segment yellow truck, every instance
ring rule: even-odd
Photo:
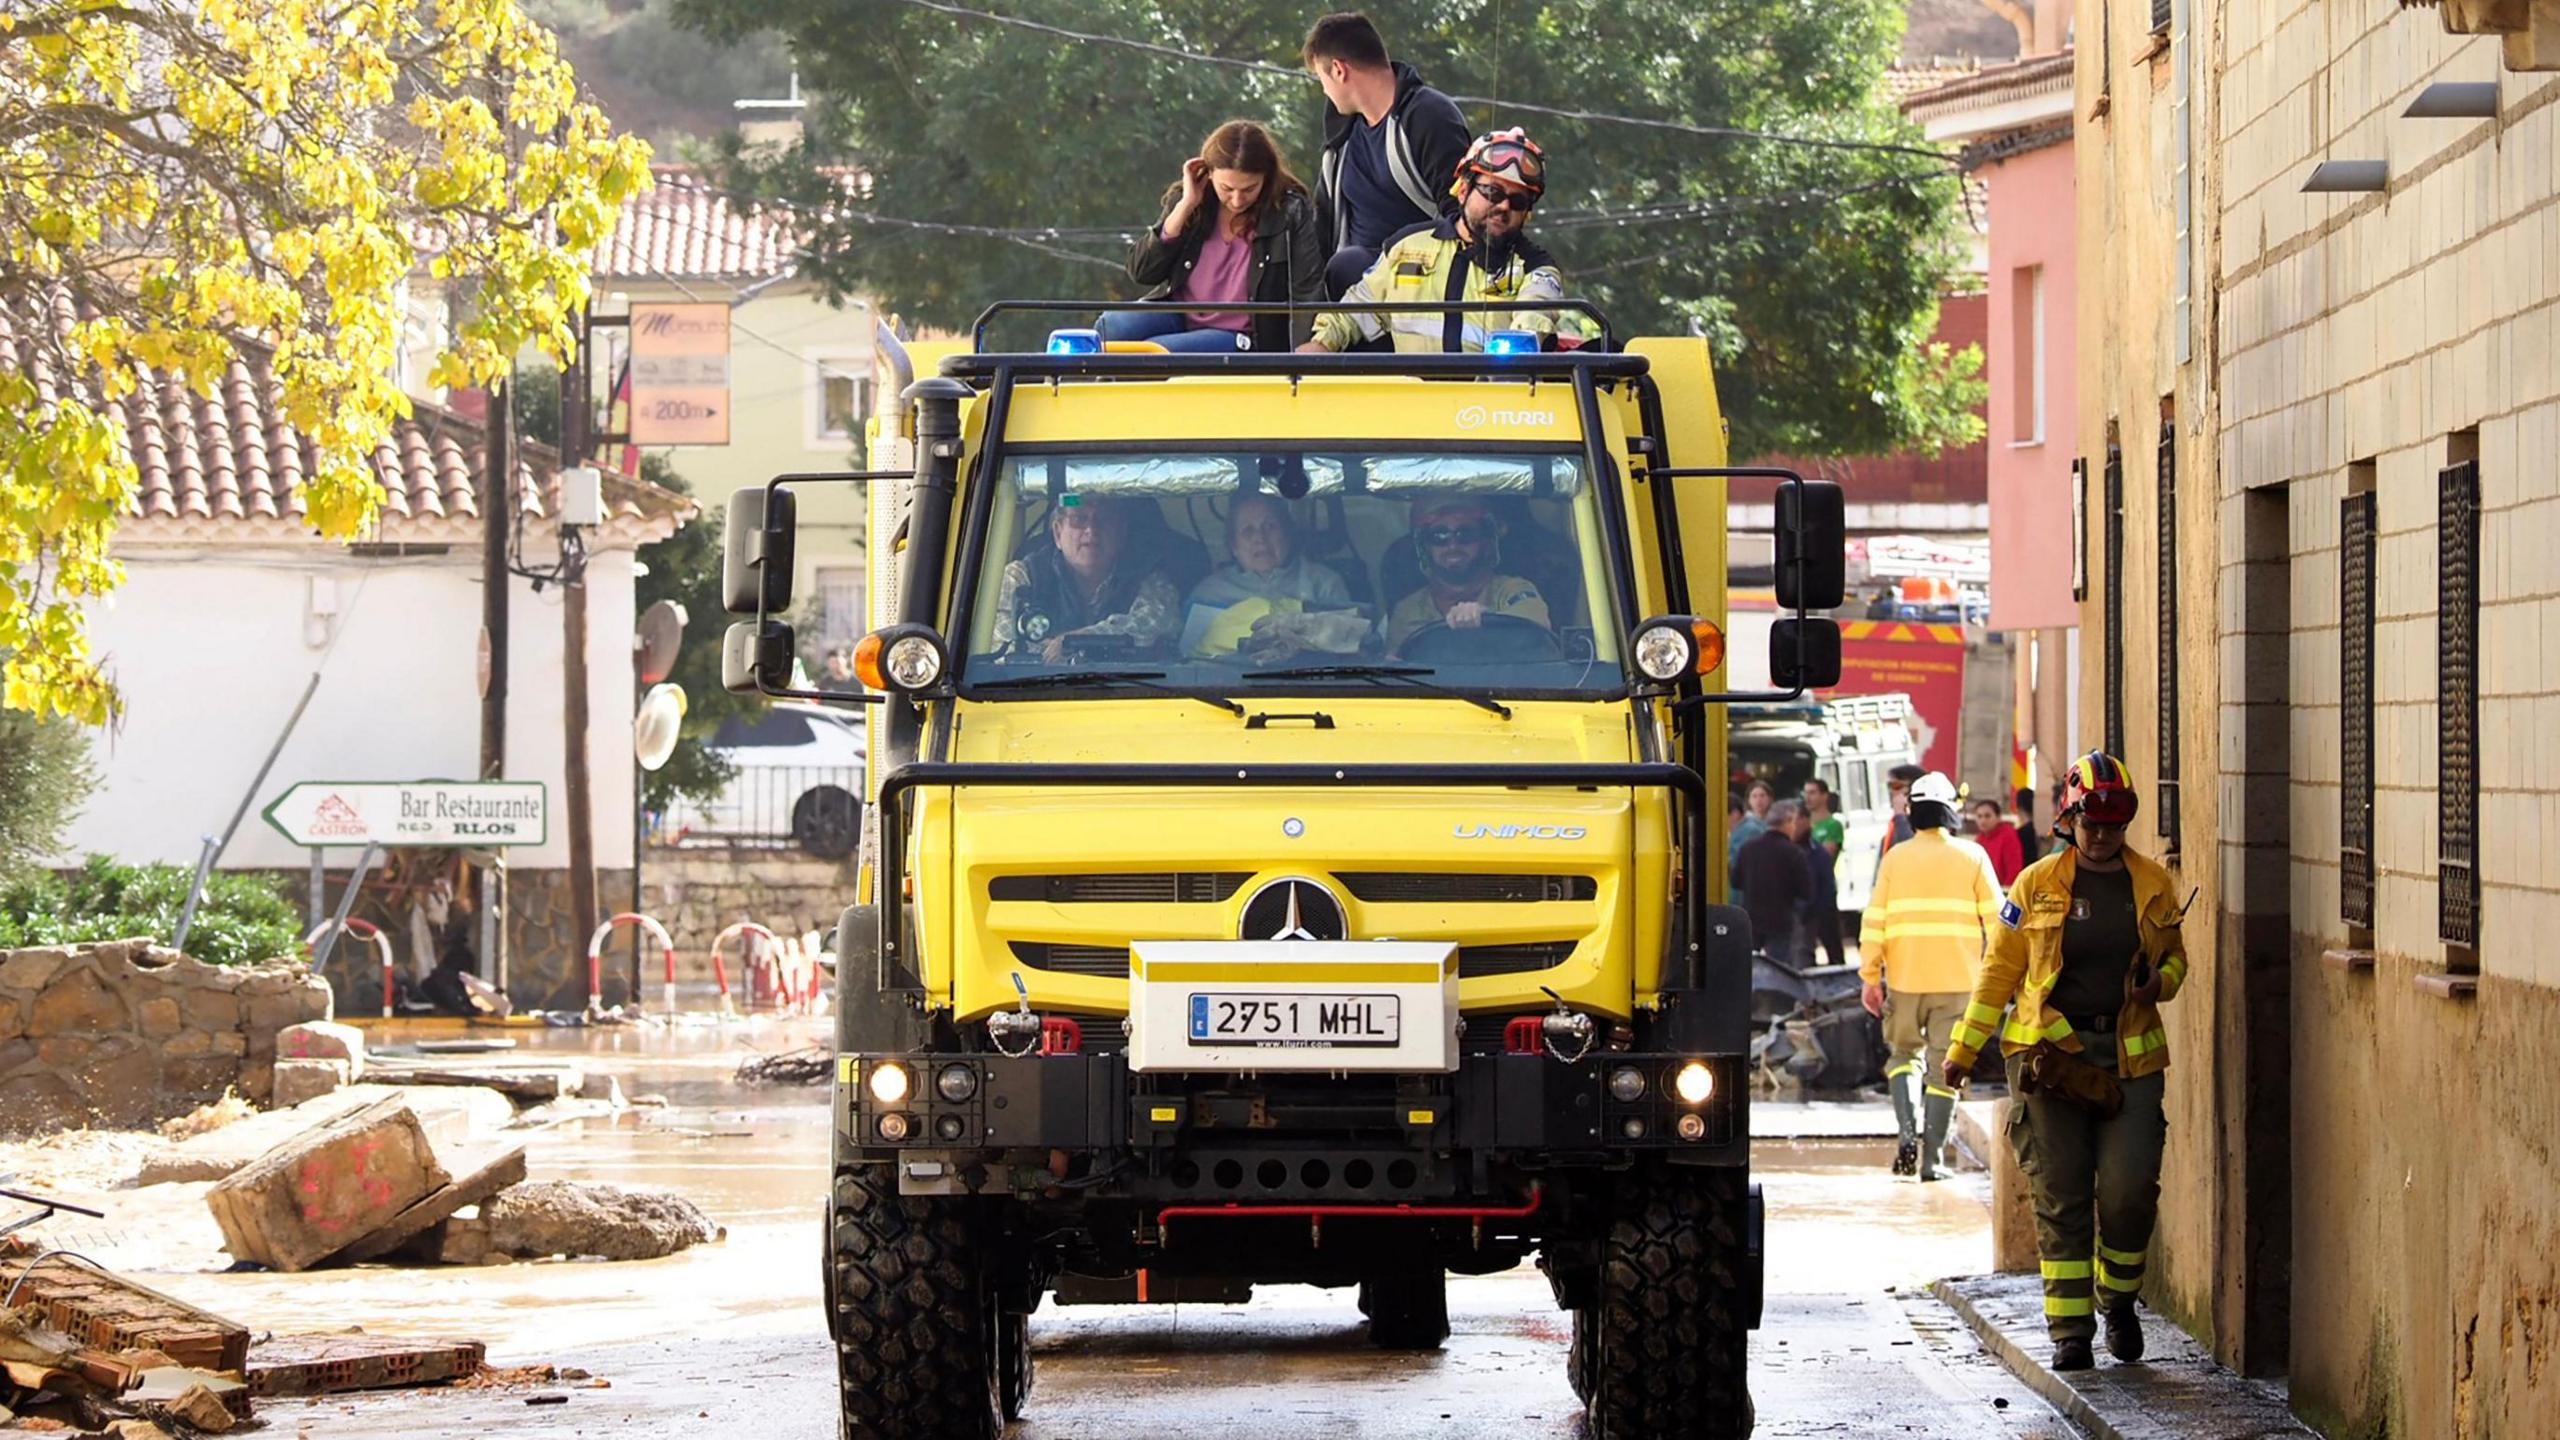
[[[736,690],[790,695],[793,491],[831,481],[872,485],[875,629],[857,650],[871,717],[865,864],[838,931],[837,1058],[826,1290],[848,1437],[990,1437],[1020,1413],[1032,1383],[1029,1318],[1042,1303],[1239,1301],[1261,1282],[1355,1288],[1376,1345],[1429,1350],[1448,1335],[1446,1279],[1538,1263],[1573,1322],[1569,1372],[1599,1438],[1746,1434],[1745,1343],[1760,1314],[1760,1198],[1748,1175],[1749,925],[1723,898],[1724,704],[1781,699],[1836,679],[1843,540],[1837,487],[1784,477],[1773,692],[1724,694],[1725,433],[1704,344],[1688,337],[1618,341],[1586,305],[1591,345],[1559,351],[1525,331],[1496,331],[1483,354],[1181,355],[1038,329],[1060,306],[1011,301],[982,317],[974,346],[907,388],[894,428],[912,440],[913,469],[779,478],[729,504],[724,679]]]

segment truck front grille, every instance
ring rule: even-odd
[[[1366,902],[1417,903],[1525,903],[1589,901],[1596,897],[1596,882],[1592,876],[1565,874],[1499,874],[1464,872],[1335,872],[1334,878],[1357,899]]]
[[[1184,871],[1180,872],[1105,872],[1039,875],[1033,874],[996,876],[989,883],[989,899],[999,901],[1027,901],[1063,904],[1090,903],[1148,904],[1153,903],[1221,903],[1231,898],[1250,876],[1245,872]]]
[[[1018,940],[1010,943],[1014,958],[1033,969],[1103,978],[1127,978],[1131,951],[1126,947]],[[1459,947],[1459,971],[1462,978],[1526,973],[1547,969],[1565,962],[1575,947],[1575,941],[1561,940]]]

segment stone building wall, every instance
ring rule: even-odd
[[[143,939],[68,947],[49,947],[0,952],[0,1135],[22,1135],[83,1126],[134,1127],[179,1115],[234,1088],[255,1102],[268,1098],[278,1030],[333,1014],[328,987],[291,961],[236,967],[209,966]]]

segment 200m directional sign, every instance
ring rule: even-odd
[[[547,834],[546,790],[539,782],[329,782],[307,781],[295,784],[261,813],[268,823],[295,844],[304,846],[377,845],[391,846],[509,846],[542,844]]]

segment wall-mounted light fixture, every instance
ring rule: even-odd
[[[2386,189],[2388,180],[2388,162],[2384,160],[2335,160],[2323,162],[2316,166],[2301,188],[2303,193],[2361,193],[2380,192]]]
[[[2499,106],[2498,86],[2495,81],[2475,82],[2442,81],[2431,84],[2420,93],[2403,113],[2403,118],[2494,118]]]

